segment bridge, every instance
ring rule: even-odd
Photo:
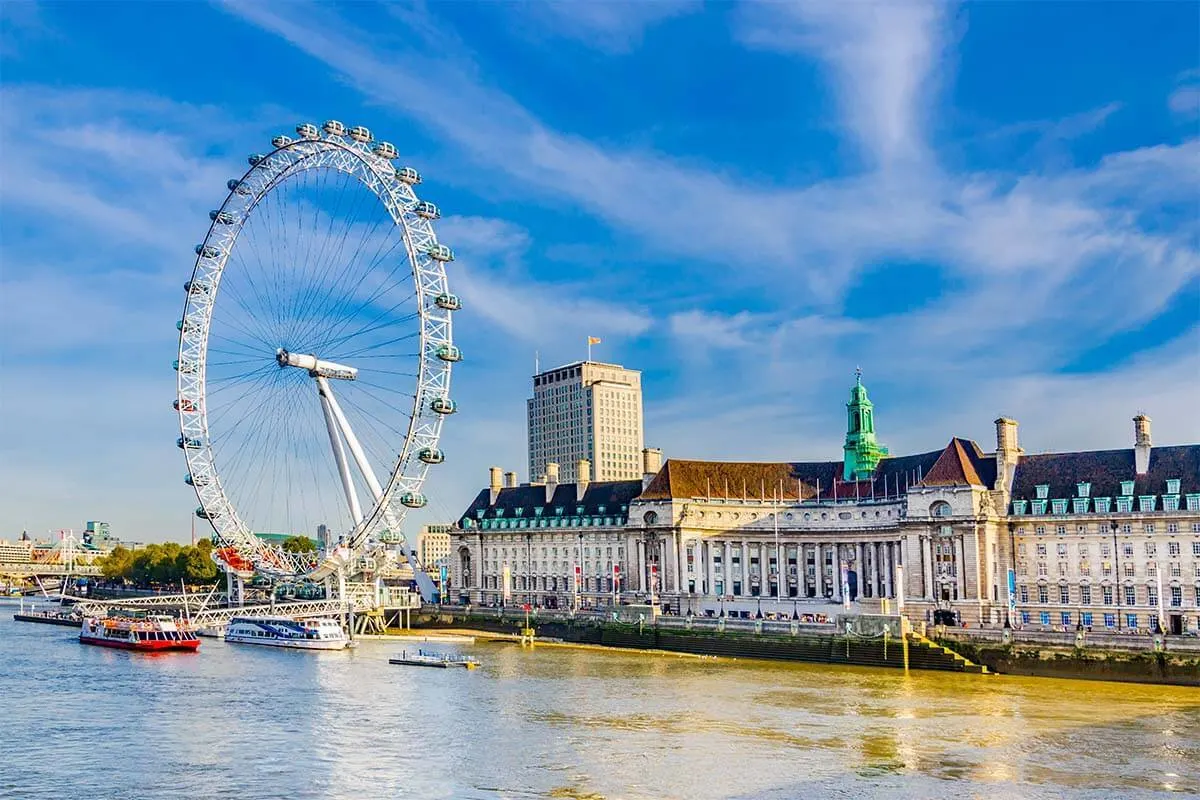
[[[88,564],[76,564],[71,566],[54,563],[22,562],[0,562],[0,577],[29,579],[37,577],[66,577],[71,575],[82,576],[100,576],[102,572],[99,566]]]

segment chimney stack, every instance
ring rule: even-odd
[[[518,486],[518,475],[515,471],[505,472],[504,479],[504,486],[507,488],[514,488]]]
[[[494,505],[499,495],[502,485],[502,468],[495,466],[489,468],[489,482],[490,498],[489,505]]]
[[[662,468],[662,450],[659,448],[643,448],[642,453],[643,472],[642,481],[643,490],[644,490]]]
[[[591,464],[589,459],[579,459],[577,463],[576,496],[577,503],[582,500],[591,481],[590,468]]]
[[[1148,472],[1150,456],[1152,447],[1151,434],[1151,419],[1142,412],[1133,418],[1135,434],[1135,462],[1136,472],[1138,476],[1144,475]]]
[[[545,497],[547,503],[551,502],[559,481],[559,464],[556,462],[547,462],[546,467]]]
[[[1023,451],[1019,446],[1018,437],[1018,421],[1009,418],[1001,417],[995,420],[996,432],[996,456],[997,476],[995,489],[1003,491],[1007,493],[1011,491],[1015,475],[1015,470]]]

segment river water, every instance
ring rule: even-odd
[[[1200,794],[1200,689],[837,667],[544,647],[524,651],[516,644],[423,645],[433,649],[470,651],[483,662],[477,671],[390,666],[386,660],[401,644],[366,640],[350,653],[307,653],[204,640],[200,654],[143,655],[80,645],[72,629],[12,621],[13,606],[0,605],[0,797],[33,798],[684,798],[1133,798]]]

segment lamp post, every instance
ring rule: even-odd
[[[1117,610],[1116,614],[1117,628],[1119,634],[1122,630],[1121,607],[1121,593],[1119,552],[1117,538],[1117,533],[1119,526],[1118,521],[1114,520],[1110,522],[1110,528],[1112,533],[1113,547],[1114,579],[1114,590]]]

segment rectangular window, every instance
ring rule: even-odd
[[[1192,553],[1194,557],[1200,557],[1200,542],[1192,542]]]
[[[1180,553],[1180,544],[1176,541],[1168,542],[1168,552],[1169,556],[1177,557]]]
[[[1136,630],[1138,626],[1138,616],[1132,613],[1126,614],[1126,627],[1131,630]]]
[[[1065,586],[1060,586],[1060,603],[1065,605],[1070,603],[1069,587],[1064,585]]]
[[[1048,589],[1046,586],[1042,585],[1038,587],[1038,602],[1041,604],[1048,604],[1049,600]]]
[[[1112,613],[1105,613],[1103,616],[1104,620],[1104,624],[1105,628],[1110,629],[1115,628],[1116,624],[1116,614]]]
[[[1057,555],[1065,557],[1067,554],[1067,544],[1063,542],[1057,543]]]
[[[1156,532],[1155,523],[1145,523],[1143,527],[1144,533],[1152,534]]]
[[[1070,612],[1061,612],[1060,619],[1062,625],[1067,626],[1071,625],[1071,616]]]
[[[1157,606],[1159,600],[1157,587],[1153,585],[1148,587],[1148,605],[1153,606]]]
[[[1062,525],[1058,525],[1056,528],[1056,534],[1061,535],[1066,535],[1066,526]]]
[[[1080,543],[1077,548],[1078,554],[1081,558],[1086,558],[1089,554],[1089,549],[1088,544],[1084,543]]]
[[[1050,625],[1050,612],[1040,612],[1040,621],[1043,626],[1047,626]]]
[[[1124,589],[1125,600],[1124,598],[1125,605],[1130,606],[1136,605],[1136,596],[1135,587],[1127,586]]]
[[[1026,555],[1026,544],[1022,542],[1018,544],[1018,554],[1022,556]]]
[[[1173,607],[1182,607],[1182,587],[1177,586],[1173,586],[1169,588],[1171,593],[1170,604]]]
[[[1029,596],[1028,587],[1022,584],[1019,588],[1019,599],[1022,604],[1028,604],[1029,600]]]
[[[1030,621],[1030,613],[1027,611],[1021,611],[1021,621],[1023,625],[1028,625]]]
[[[1133,547],[1132,543],[1127,542],[1122,544],[1122,554],[1127,557],[1133,557]]]
[[[1084,626],[1090,629],[1093,624],[1093,614],[1090,612],[1083,612],[1081,616],[1081,621]]]
[[[1045,556],[1047,552],[1046,544],[1043,542],[1038,542],[1036,545],[1036,551],[1038,556]]]
[[[1145,548],[1145,553],[1148,557],[1152,557],[1156,555],[1156,542],[1146,542],[1144,546]]]
[[[1043,524],[1035,527],[1035,533],[1040,536],[1046,534],[1046,528]]]
[[[1080,587],[1080,602],[1084,605],[1091,605],[1091,586],[1085,584]]]

